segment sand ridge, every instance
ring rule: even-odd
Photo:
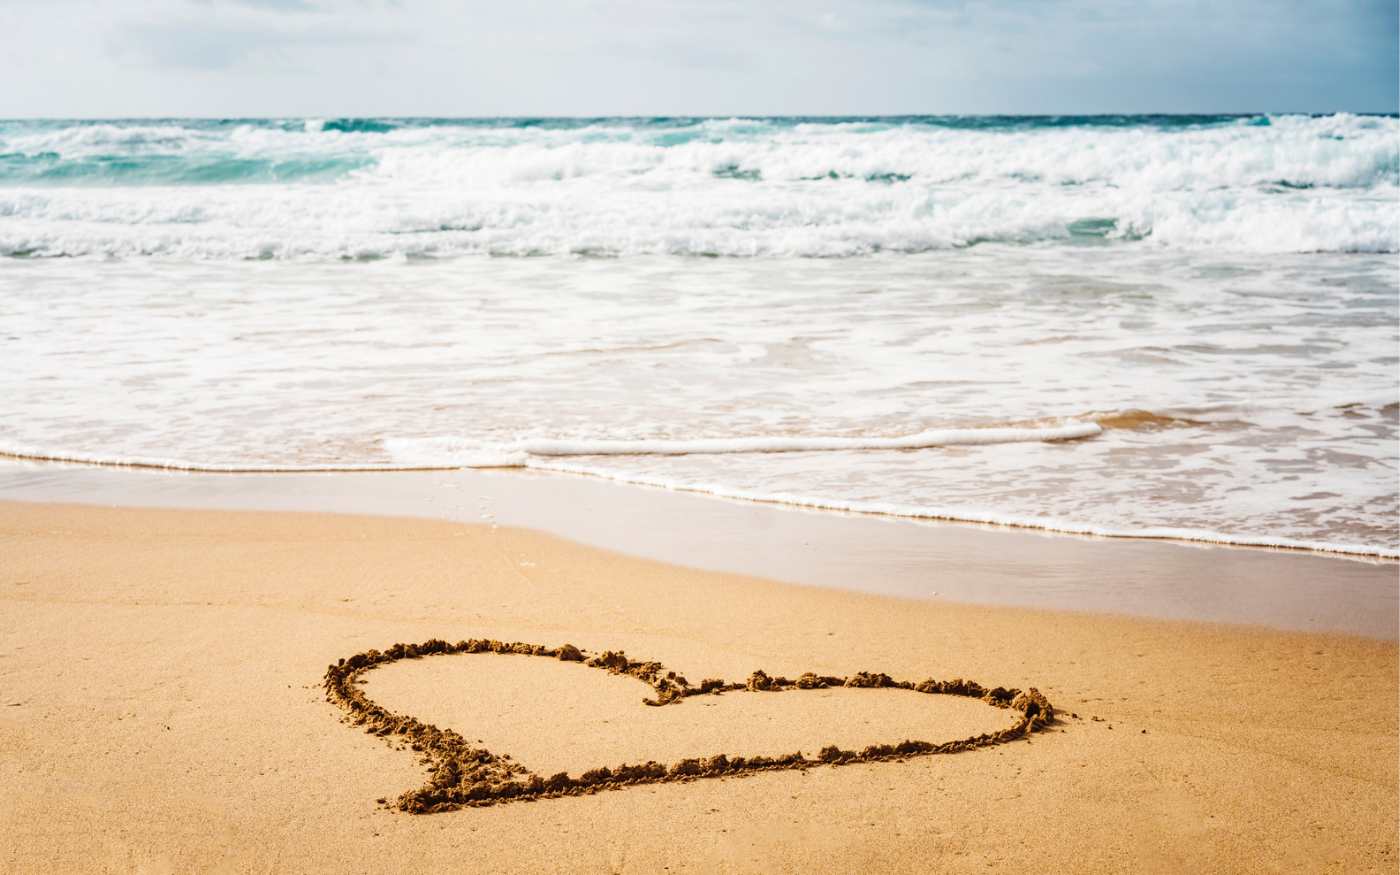
[[[459,640],[455,645],[438,638],[418,644],[396,643],[384,651],[373,649],[342,659],[327,668],[324,681],[327,699],[348,712],[348,721],[380,737],[403,737],[431,771],[425,786],[402,793],[392,805],[400,810],[418,814],[509,802],[587,794],[634,785],[682,781],[829,765],[876,762],[973,750],[1017,740],[1056,721],[1053,707],[1037,689],[990,688],[959,678],[951,680],[896,681],[885,673],[859,672],[848,677],[824,676],[807,671],[794,680],[757,670],[743,684],[708,678],[696,686],[656,661],[631,661],[623,652],[610,650],[591,657],[569,643],[558,647],[484,639]],[[763,692],[821,689],[834,686],[854,688],[899,688],[926,694],[969,697],[1020,714],[1012,727],[938,744],[907,739],[897,744],[872,744],[857,752],[826,744],[814,759],[797,752],[776,757],[716,755],[684,759],[669,766],[654,761],[588,769],[575,778],[564,771],[545,779],[503,755],[470,745],[459,733],[391,712],[370,699],[358,683],[366,672],[395,661],[438,655],[484,653],[543,657],[584,664],[613,674],[635,677],[652,687],[656,697],[643,699],[644,705],[656,707],[677,704],[690,697],[738,691]]]

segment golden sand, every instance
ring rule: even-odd
[[[980,871],[1030,867],[1068,871],[1396,871],[1398,654],[1392,641],[909,600],[781,584],[634,559],[519,529],[332,515],[112,509],[0,502],[0,869],[7,871],[425,871]],[[413,815],[392,803],[426,782],[445,761],[411,732],[373,735],[326,696],[327,665],[395,643],[437,640],[450,650],[414,660],[408,653],[348,682],[389,713],[461,738],[464,749],[505,756],[545,783],[554,764],[581,783],[590,769],[654,760],[681,779],[636,782],[605,792]],[[1031,711],[1009,691],[1034,687],[1055,707],[1034,733],[935,757],[901,742],[939,746],[1017,726]],[[771,757],[788,744],[802,745],[804,763],[726,773],[736,757]],[[978,678],[959,695],[914,695],[895,680]],[[497,654],[472,640],[543,642],[554,660]],[[557,661],[565,641],[603,670],[574,669]],[[510,731],[541,730],[514,747]],[[943,698],[983,710],[963,714]]]

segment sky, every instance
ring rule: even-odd
[[[805,115],[961,113],[1268,112],[1396,111],[1400,98],[1400,39],[1396,0],[986,0],[651,0],[512,0],[492,3],[402,0],[0,0],[0,117],[257,116]]]

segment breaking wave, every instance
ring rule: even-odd
[[[1400,124],[1394,116],[1335,116],[947,117],[942,118],[469,120],[361,119],[254,121],[0,122],[0,254],[12,256],[88,256],[327,260],[509,255],[853,256],[963,248],[984,243],[1144,246],[1246,252],[1400,252]]]
[[[824,437],[816,436],[744,437],[703,439],[589,440],[530,439],[508,444],[492,445],[458,438],[386,439],[381,442],[395,461],[388,463],[316,465],[225,463],[102,455],[0,445],[0,456],[25,460],[64,462],[93,465],[217,473],[260,473],[444,470],[471,468],[545,467],[536,459],[578,456],[653,456],[878,450],[910,450],[949,446],[989,445],[1025,442],[1074,440],[1097,436],[1103,429],[1094,422],[1075,422],[1052,425],[993,428],[934,429],[903,436]]]
[[[682,440],[530,440],[495,446],[458,438],[387,439],[382,442],[392,461],[381,463],[311,465],[195,462],[177,459],[140,458],[61,452],[14,446],[0,447],[0,458],[189,472],[242,474],[337,472],[447,471],[467,469],[513,468],[601,478],[627,484],[709,495],[720,498],[878,516],[974,523],[1099,537],[1162,540],[1320,552],[1355,557],[1400,558],[1400,551],[1379,546],[1222,532],[1205,529],[1153,526],[1115,527],[1052,517],[1001,513],[968,507],[901,504],[897,502],[845,499],[743,489],[721,484],[647,475],[610,468],[596,461],[609,456],[906,451],[939,447],[991,445],[1009,443],[1071,441],[1097,437],[1107,428],[1132,429],[1200,425],[1198,421],[1175,415],[1136,409],[1100,415],[1096,421],[1076,421],[1050,425],[929,430],[911,435],[888,437],[747,437]]]

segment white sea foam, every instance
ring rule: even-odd
[[[1397,249],[1396,119],[1338,117],[1161,129],[1145,126],[976,131],[882,122],[783,125],[749,120],[709,121],[680,130],[611,121],[570,128],[420,127],[349,123],[125,124],[0,132],[0,252],[122,256],[118,258],[1,258],[0,444],[25,457],[229,472],[505,467],[563,470],[756,500],[1111,534],[1131,533],[1392,554],[1400,547],[1395,366],[1400,321],[1394,256],[1326,251]],[[238,182],[170,185],[101,175],[108,155],[156,155],[160,166],[233,174]],[[8,153],[23,136],[35,162],[92,174],[77,181],[6,183]],[[411,258],[471,254],[618,254],[616,258]],[[864,259],[671,258],[673,254],[872,256]],[[251,184],[291,160],[300,181]],[[1014,443],[986,443],[1010,427]]]
[[[282,126],[183,127],[178,124],[116,124],[0,130],[0,154],[53,157],[67,176],[0,183],[0,255],[318,259],[552,254],[782,256],[834,257],[958,248],[991,241],[1017,244],[1087,239],[1130,240],[1168,249],[1246,252],[1391,252],[1399,250],[1400,125],[1394,118],[1281,116],[1264,126],[1241,123],[1182,128],[1077,126],[986,131],[891,123],[859,125],[716,121],[678,132],[618,122],[566,129],[474,126],[400,127],[382,133],[328,129],[324,121]],[[154,185],[183,171],[202,184]],[[113,152],[137,169],[112,170]],[[274,187],[247,184],[288,178]]]
[[[1050,426],[965,429],[940,429],[893,437],[843,437],[799,436],[677,440],[528,440],[494,447],[458,437],[386,439],[382,442],[392,462],[359,464],[263,464],[104,454],[50,449],[0,443],[0,458],[208,473],[266,473],[451,470],[470,468],[550,468],[534,457],[552,458],[576,456],[657,456],[921,449],[948,446],[977,446],[1023,442],[1076,440],[1100,435],[1103,428],[1089,421]]]
[[[0,443],[0,457],[21,461],[50,462],[101,467],[114,467],[191,473],[247,474],[298,473],[351,473],[461,470],[465,467],[524,467],[510,463],[502,457],[482,458],[480,465],[458,463],[444,464],[423,463],[391,464],[309,464],[202,461],[165,457],[134,456],[76,451]],[[504,464],[491,464],[497,460]]]
[[[0,260],[6,366],[0,373],[0,442],[23,455],[200,470],[245,471],[571,465],[669,484],[706,484],[754,496],[795,496],[841,503],[982,511],[999,520],[1054,519],[1106,531],[1203,530],[1253,542],[1314,542],[1396,549],[1396,290],[1393,258],[1331,255],[1207,258],[1155,249],[980,247],[959,252],[856,260],[499,259],[418,264],[327,265],[274,262]],[[1049,440],[1023,429],[1063,425],[1102,432],[1087,440]],[[978,446],[1008,426],[1033,440]],[[528,454],[531,449],[586,454],[565,458]]]
[[[833,439],[628,442],[605,441],[530,442],[515,448],[488,449],[454,438],[386,440],[395,462],[363,465],[278,465],[212,464],[173,459],[129,458],[0,446],[0,456],[16,459],[203,473],[351,473],[511,468],[602,478],[626,484],[708,495],[727,499],[896,518],[973,523],[1106,538],[1160,540],[1307,551],[1363,558],[1400,559],[1400,550],[1362,544],[1231,533],[1206,529],[1153,526],[1113,527],[1051,517],[1018,515],[971,507],[903,504],[883,501],[862,501],[740,489],[717,483],[692,483],[670,478],[642,476],[601,466],[557,461],[562,456],[669,455],[908,449],[947,446],[1078,439],[1102,433],[1090,422],[1054,428],[1028,429],[949,430],[880,441],[845,439],[850,442],[833,443]],[[978,439],[972,431],[986,432]]]
[[[1148,526],[1138,528],[1105,526],[1049,517],[1015,515],[968,507],[911,505],[877,501],[855,501],[782,493],[769,493],[738,489],[717,483],[691,483],[663,478],[641,477],[620,471],[581,465],[531,462],[528,467],[537,470],[597,477],[633,485],[704,494],[728,499],[879,516],[972,523],[1110,538],[1164,540],[1247,547],[1262,547],[1391,559],[1400,557],[1400,550],[1369,545],[1239,534],[1203,529]]]
[[[1098,435],[1103,431],[1096,423],[1073,423],[1064,425],[1022,428],[940,429],[893,437],[833,437],[809,436],[742,437],[680,440],[534,440],[521,443],[517,449],[531,456],[668,455],[810,452],[845,450],[905,450],[958,445],[986,445],[1027,441],[1045,441],[1079,439]]]

